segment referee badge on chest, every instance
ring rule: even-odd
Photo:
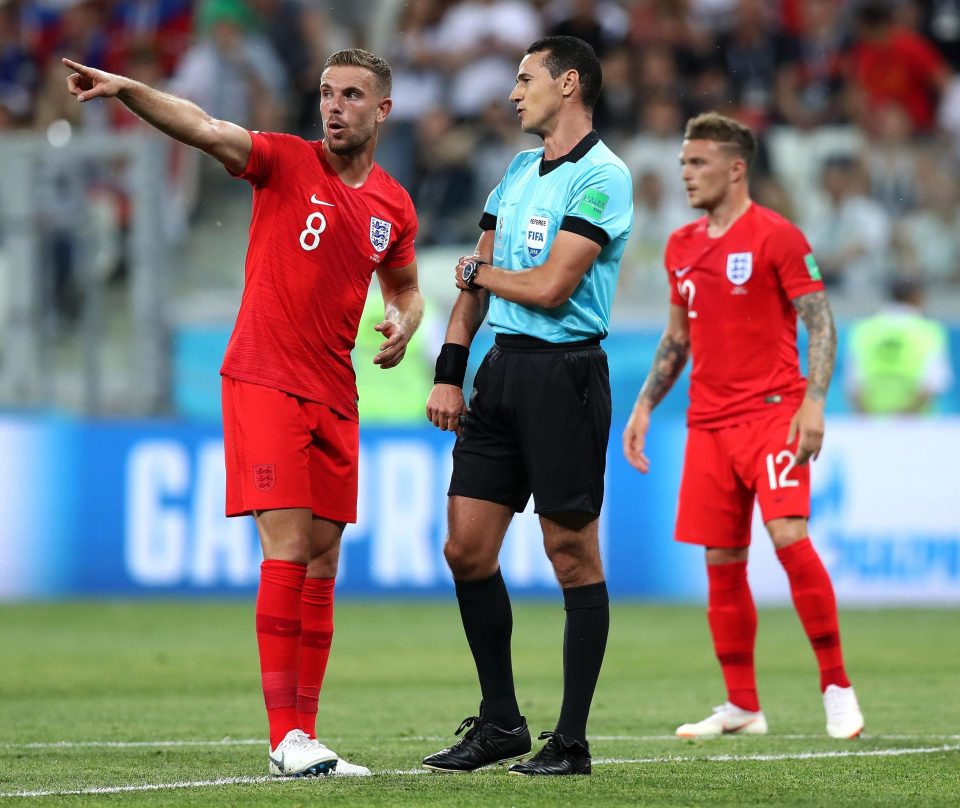
[[[375,217],[371,217],[370,222],[369,238],[372,245],[378,252],[382,252],[388,247],[392,226],[390,222]]]
[[[549,219],[541,216],[530,216],[526,230],[526,248],[531,258],[536,258],[546,246],[547,235],[549,226]]]
[[[752,274],[752,252],[734,253],[727,255],[726,275],[729,280],[737,286],[741,286],[747,282]]]

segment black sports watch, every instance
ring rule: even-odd
[[[479,267],[487,262],[477,259],[471,259],[466,262],[462,271],[462,279],[469,289],[481,289],[476,285],[475,280]]]

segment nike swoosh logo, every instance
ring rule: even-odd
[[[271,755],[268,756],[271,762],[282,772],[284,771],[284,764],[285,752],[280,757],[279,761]]]
[[[681,278],[691,271],[692,267],[689,266],[681,269],[675,270],[676,277]]]
[[[752,719],[733,727],[723,727],[723,733],[728,734],[736,733],[754,723],[758,719]]]
[[[336,207],[333,203],[331,203],[318,199],[315,194],[311,196],[311,203],[324,206]]]

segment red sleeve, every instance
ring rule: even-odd
[[[402,268],[410,265],[416,257],[414,244],[418,229],[418,220],[414,206],[408,195],[404,193],[405,202],[404,209],[404,221],[398,238],[391,250],[389,258],[385,263],[386,268]]]
[[[250,131],[252,144],[251,152],[246,166],[242,172],[233,176],[249,181],[252,186],[262,186],[269,178],[276,161],[277,143],[278,135]]]
[[[671,304],[684,307],[686,306],[686,302],[680,294],[679,290],[671,269],[673,263],[673,242],[674,236],[671,234],[664,251],[664,268],[667,275],[667,280],[669,292],[669,299]]]
[[[917,36],[914,40],[914,50],[917,61],[925,77],[932,82],[943,76],[947,71],[947,65],[945,60],[934,46],[924,38]]]
[[[790,300],[806,294],[823,290],[824,286],[820,273],[811,249],[803,233],[794,225],[788,223],[772,231],[767,242],[767,247],[771,261],[778,275],[781,286]]]

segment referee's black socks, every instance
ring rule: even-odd
[[[516,729],[522,722],[515,694],[511,657],[512,611],[508,593],[499,568],[496,573],[488,578],[475,581],[455,581],[456,592],[464,630],[476,664],[483,700],[482,717],[503,729]]]
[[[586,728],[590,707],[602,664],[609,628],[609,600],[605,581],[594,584],[563,589],[566,615],[563,654],[564,689],[562,706],[556,730],[558,734],[582,742],[586,742]]]

